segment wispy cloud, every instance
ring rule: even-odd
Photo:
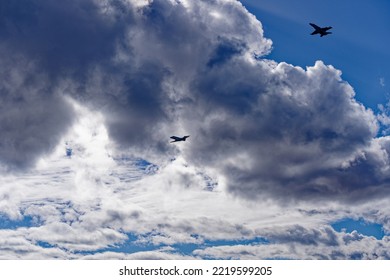
[[[382,77],[379,79],[379,83],[381,87],[385,87],[386,86],[385,79],[386,78]]]

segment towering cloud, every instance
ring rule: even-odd
[[[65,4],[53,1],[37,1],[3,1],[0,5],[1,16],[0,33],[1,41],[0,45],[1,77],[0,85],[2,94],[1,103],[0,130],[2,136],[0,142],[0,159],[7,167],[16,168],[25,168],[31,166],[39,157],[53,149],[74,119],[74,112],[69,104],[62,97],[67,94],[82,96],[84,91],[80,88],[72,88],[71,92],[63,84],[77,81],[79,86],[83,84],[88,71],[95,63],[100,64],[114,54],[114,41],[118,33],[112,23],[107,21],[98,6],[91,1],[69,1]]]
[[[349,197],[355,199],[361,194],[365,197],[369,196],[370,189],[375,193],[386,188],[388,177],[384,171],[388,168],[387,138],[375,139],[378,127],[376,118],[373,113],[355,100],[353,89],[340,77],[341,72],[318,61],[315,65],[304,70],[285,63],[278,64],[264,60],[248,63],[245,57],[237,56],[217,67],[208,67],[192,82],[192,90],[197,93],[195,104],[197,117],[192,115],[187,125],[195,130],[192,134],[198,135],[199,141],[193,142],[188,157],[203,165],[209,165],[222,171],[227,178],[230,191],[250,197],[271,194],[279,198],[309,198],[313,196],[338,198]]]
[[[166,137],[176,131],[185,131],[194,136],[185,153],[187,160],[197,165],[215,169],[226,178],[228,187],[232,192],[249,197],[268,194],[278,197],[349,196],[357,190],[381,189],[388,179],[383,171],[387,168],[387,138],[375,139],[378,127],[374,114],[355,100],[353,90],[341,77],[341,72],[319,61],[305,70],[285,63],[278,63],[260,58],[271,50],[271,41],[263,37],[261,24],[236,1],[108,1],[104,3],[86,0],[63,3],[34,0],[25,2],[4,1],[2,7],[4,16],[1,33],[2,89],[1,139],[0,152],[3,164],[13,167],[26,167],[54,146],[72,122],[75,114],[62,96],[70,96],[82,103],[104,114],[109,133],[121,149],[127,149],[144,156],[162,155],[173,148],[167,145]]]

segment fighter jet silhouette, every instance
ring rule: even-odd
[[[188,135],[186,136],[181,137],[173,136],[169,137],[172,139],[173,139],[175,140],[170,142],[170,143],[182,141],[186,141],[187,138],[191,136]]]
[[[311,34],[311,35],[320,34],[321,37],[329,34],[332,34],[332,32],[328,32],[328,30],[332,28],[331,26],[327,27],[320,27],[313,23],[308,23],[315,29]]]

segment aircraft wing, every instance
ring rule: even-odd
[[[328,27],[321,28],[326,31],[330,29],[332,29],[332,27],[330,26]]]
[[[320,27],[313,23],[309,23],[311,26],[317,30],[318,29],[322,29]]]
[[[172,136],[169,138],[176,140],[181,140],[181,138],[176,136]]]

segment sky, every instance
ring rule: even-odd
[[[356,99],[377,112],[379,104],[387,104],[389,97],[389,89],[388,82],[390,74],[386,63],[390,58],[387,48],[390,32],[388,28],[390,20],[387,12],[390,8],[390,4],[387,0],[363,1],[344,0],[340,1],[309,1],[303,0],[287,1],[283,0],[269,1],[241,0],[247,9],[252,13],[262,22],[266,35],[273,40],[273,50],[268,57],[279,61],[283,61],[303,67],[310,65],[320,59],[342,71],[344,80],[348,81],[354,88],[356,95]],[[321,38],[314,38],[307,36],[313,28],[307,24],[313,22],[321,26],[333,26],[333,35]]]
[[[389,259],[390,207],[390,155],[388,84],[389,77],[387,44],[389,17],[386,13],[390,4],[385,1],[325,1],[148,0],[70,0],[65,2],[37,0],[5,1],[0,2],[0,172],[0,259]],[[309,21],[324,26],[333,25],[332,34],[324,37],[312,36]],[[185,142],[169,143],[172,135],[191,135]]]

